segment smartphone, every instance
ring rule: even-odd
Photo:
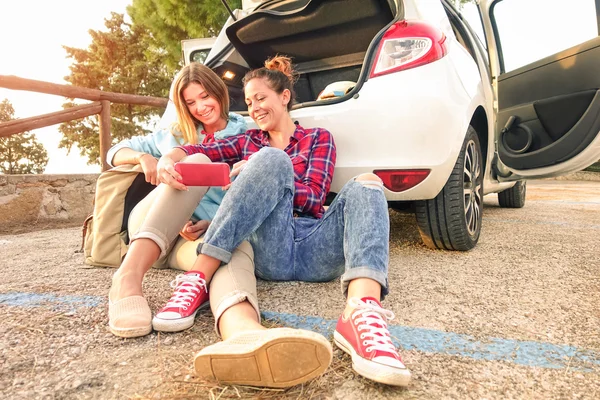
[[[224,163],[175,163],[174,168],[182,177],[182,183],[187,186],[224,186],[230,183],[230,169],[228,164]]]

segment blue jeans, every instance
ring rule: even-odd
[[[387,204],[381,185],[366,185],[353,179],[343,187],[321,219],[306,217],[293,217],[294,173],[291,160],[284,151],[273,148],[263,148],[252,156],[228,191],[204,238],[204,242],[198,246],[198,253],[207,255],[228,263],[233,251],[243,240],[248,239],[254,250],[256,275],[263,280],[323,282],[342,276],[342,291],[346,294],[349,281],[358,278],[370,278],[381,284],[383,298],[388,292],[387,272],[389,255],[389,218]]]

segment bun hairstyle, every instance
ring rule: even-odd
[[[290,91],[290,101],[287,105],[287,110],[290,111],[295,100],[294,84],[297,78],[297,75],[292,66],[291,59],[286,56],[277,55],[265,61],[265,66],[248,72],[243,79],[244,86],[251,80],[257,78],[265,79],[269,87],[277,93],[280,94],[286,89]]]

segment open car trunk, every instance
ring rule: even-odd
[[[326,86],[334,82],[345,81],[359,82],[364,60],[371,43],[378,34],[395,19],[397,11],[394,0],[285,0],[267,2],[249,15],[233,23],[226,29],[226,33],[235,50],[234,54],[214,69],[221,76],[225,76],[226,71],[234,72],[234,78],[225,80],[229,88],[232,111],[246,111],[241,80],[248,70],[263,66],[267,59],[278,54],[291,57],[295,68],[299,75],[295,88],[296,92],[296,103],[314,102]]]

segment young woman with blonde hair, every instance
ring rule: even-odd
[[[114,275],[109,295],[109,328],[113,334],[123,337],[143,336],[151,332],[153,327],[152,316],[147,302],[142,293],[143,277],[150,267],[179,269],[187,272],[177,276],[172,285],[175,289],[173,296],[154,318],[154,328],[158,330],[175,331],[186,329],[192,325],[197,311],[208,304],[207,286],[201,276],[190,271],[196,258],[195,250],[226,193],[219,188],[194,187],[189,189],[192,195],[187,203],[161,203],[160,193],[169,186],[160,185],[146,196],[132,211],[128,223],[128,231],[131,242],[127,253],[120,267]],[[199,63],[192,63],[181,70],[174,82],[171,95],[177,121],[167,128],[158,130],[147,136],[136,137],[121,142],[110,149],[107,157],[113,166],[125,164],[141,164],[147,182],[157,186],[157,159],[176,146],[186,144],[209,143],[245,132],[246,124],[242,116],[229,112],[229,99],[226,85],[211,69]],[[253,271],[251,246],[245,241],[237,252],[232,264],[246,270]],[[172,210],[177,207],[185,215],[174,231],[164,231],[165,220],[170,219]],[[152,217],[151,209],[164,209],[165,213]],[[161,248],[156,245],[156,240],[161,241]]]

